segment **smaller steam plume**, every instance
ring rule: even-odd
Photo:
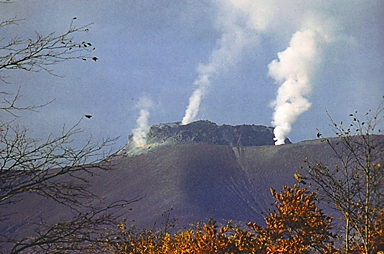
[[[284,51],[278,53],[279,60],[272,61],[269,65],[269,76],[275,79],[277,83],[282,83],[278,90],[276,100],[272,103],[274,110],[272,125],[274,126],[275,144],[278,145],[283,144],[287,134],[291,131],[292,125],[296,121],[299,116],[310,108],[311,104],[306,98],[312,90],[312,86],[310,82],[311,75],[319,58],[319,50],[321,38],[316,30],[311,29],[296,32],[292,37],[288,48]]]
[[[195,81],[194,84],[198,86],[198,87],[193,93],[189,99],[189,104],[185,112],[185,115],[182,120],[182,124],[184,125],[189,123],[193,121],[196,117],[199,111],[200,104],[202,97],[205,93],[206,88],[211,84],[207,75],[204,75]]]
[[[132,139],[135,147],[142,147],[146,145],[146,137],[150,127],[148,124],[148,120],[150,115],[149,109],[151,108],[152,104],[151,100],[150,100],[146,97],[142,97],[137,104],[137,108],[140,108],[140,111],[139,116],[136,121],[137,125],[137,128],[133,129],[132,134],[133,132],[133,137]]]
[[[229,67],[234,66],[245,45],[249,42],[249,37],[243,28],[238,23],[238,18],[234,13],[223,15],[218,18],[218,23],[223,31],[221,38],[217,41],[218,47],[217,49],[213,50],[210,56],[208,64],[200,64],[197,69],[198,75],[193,84],[197,87],[189,99],[189,103],[185,112],[182,122],[183,125],[187,124],[193,121],[197,116],[202,98],[205,94],[210,86],[212,77],[218,74]]]

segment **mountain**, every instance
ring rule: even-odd
[[[114,170],[100,171],[88,178],[91,190],[108,202],[116,200],[140,197],[139,201],[131,204],[122,215],[139,227],[153,228],[154,223],[160,224],[164,219],[161,214],[171,209],[170,217],[178,219],[177,228],[187,227],[191,222],[206,221],[211,218],[223,223],[230,220],[240,223],[253,221],[263,224],[263,214],[269,209],[272,199],[268,189],[271,187],[279,191],[285,185],[292,185],[297,183],[293,176],[305,164],[303,160],[307,157],[313,160],[319,160],[333,163],[333,152],[324,141],[314,140],[277,146],[273,145],[273,128],[264,126],[248,125],[231,126],[227,125],[220,126],[208,121],[197,121],[186,126],[178,123],[164,124],[152,126],[147,136],[147,145],[142,148],[133,148],[132,136],[126,147],[109,158]],[[5,234],[26,234],[35,228],[34,223],[40,220],[57,221],[71,213],[59,205],[39,196],[32,195],[7,209],[11,217],[8,221],[0,221],[0,231]]]

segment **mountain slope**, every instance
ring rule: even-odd
[[[213,218],[224,221],[231,219],[238,221],[255,221],[262,222],[262,212],[266,211],[272,201],[269,191],[270,187],[280,190],[283,185],[292,185],[296,183],[293,174],[300,170],[300,166],[304,165],[303,161],[308,155],[314,159],[332,158],[332,151],[323,143],[315,141],[305,143],[280,146],[239,147],[221,146],[199,143],[190,143],[165,146],[137,156],[118,158],[120,167],[113,173],[117,174],[113,187],[117,189],[124,188],[122,183],[115,185],[121,178],[120,174],[127,176],[126,184],[133,195],[145,196],[143,200],[132,205],[133,209],[131,216],[139,223],[148,227],[154,222],[161,219],[160,214],[168,209],[173,208],[172,215],[179,218],[180,224],[184,225],[188,223]]]
[[[263,224],[263,217],[262,213],[267,211],[272,200],[269,190],[270,186],[278,191],[285,185],[292,185],[297,183],[293,176],[303,163],[303,159],[307,157],[332,163],[333,153],[326,143],[315,140],[298,143],[276,146],[272,145],[254,146],[236,146],[212,144],[205,142],[188,141],[182,142],[166,142],[161,145],[153,145],[136,154],[132,154],[126,149],[111,158],[115,170],[99,172],[92,177],[88,178],[91,189],[108,203],[115,200],[141,197],[140,201],[131,204],[126,210],[123,216],[129,220],[135,220],[134,224],[140,227],[152,228],[155,222],[159,224],[163,219],[161,214],[169,209],[173,209],[170,216],[179,219],[177,227],[182,228],[193,222],[206,221],[210,218],[214,218],[219,222],[225,222],[232,219],[236,222],[242,222],[255,221]],[[30,195],[27,199],[9,208],[8,212],[13,214],[10,220],[0,222],[1,233],[22,235],[31,233],[35,227],[32,223],[37,222],[39,216],[50,221],[57,221],[68,216],[70,211],[46,199],[36,196]]]

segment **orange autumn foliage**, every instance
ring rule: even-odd
[[[269,216],[265,218],[266,225],[264,230],[261,233],[263,240],[264,250],[268,253],[312,253],[317,251],[323,253],[335,253],[332,240],[335,236],[331,231],[331,226],[332,218],[326,215],[320,210],[316,204],[317,198],[314,192],[309,193],[306,188],[301,188],[296,185],[292,188],[285,185],[282,192],[278,193],[271,188],[271,193],[275,198],[276,211],[270,212]]]
[[[126,228],[125,223],[119,224],[119,230],[112,240],[106,241],[106,246],[104,253],[128,254],[135,253],[146,253],[150,254],[160,253],[181,254],[194,253],[198,254],[213,253],[258,253],[262,254],[271,253],[311,253],[315,252],[326,253],[335,253],[332,240],[334,236],[331,232],[331,218],[323,214],[316,204],[316,195],[295,185],[292,189],[284,185],[284,190],[278,193],[271,189],[271,193],[276,199],[275,203],[276,211],[271,211],[265,219],[266,224],[264,228],[256,223],[247,223],[248,229],[243,229],[229,222],[223,226],[218,226],[215,221],[211,220],[207,223],[198,223],[192,228],[173,234],[166,232],[155,232],[151,230],[144,230],[137,232]]]

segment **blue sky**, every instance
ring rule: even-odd
[[[369,109],[376,109],[384,95],[383,40],[384,24],[381,17],[384,12],[384,2],[380,0],[362,1],[351,0],[339,1],[252,1],[248,0],[198,1],[163,1],[159,0],[125,1],[78,0],[74,1],[42,1],[16,0],[9,4],[0,4],[0,20],[16,17],[26,19],[18,25],[1,29],[0,36],[6,40],[18,36],[26,39],[35,36],[34,31],[44,34],[52,32],[64,34],[74,16],[78,26],[90,23],[89,32],[78,35],[77,39],[89,41],[96,47],[94,54],[100,59],[96,62],[72,61],[56,65],[54,69],[62,78],[55,77],[43,72],[33,73],[14,71],[8,72],[10,84],[1,83],[2,89],[9,91],[20,87],[23,94],[23,103],[37,104],[55,99],[52,103],[35,113],[23,115],[17,122],[29,128],[32,136],[43,137],[52,132],[57,133],[64,126],[74,125],[85,114],[92,114],[92,119],[83,119],[80,124],[85,136],[91,136],[95,139],[120,136],[115,148],[125,145],[128,137],[137,126],[140,110],[144,108],[149,112],[148,124],[182,121],[191,96],[196,89],[202,88],[199,110],[194,120],[205,119],[221,124],[258,124],[271,126],[276,108],[277,94],[283,83],[291,78],[296,88],[288,88],[284,94],[293,94],[288,102],[305,102],[306,107],[301,109],[290,123],[291,131],[285,134],[294,142],[316,138],[317,128],[328,136],[332,135],[326,110],[336,120],[347,121],[350,113],[356,110],[363,113]],[[207,83],[202,84],[198,78],[207,78]],[[285,117],[291,113],[283,110]],[[270,63],[275,61],[274,71]],[[294,93],[289,89],[299,89]]]

